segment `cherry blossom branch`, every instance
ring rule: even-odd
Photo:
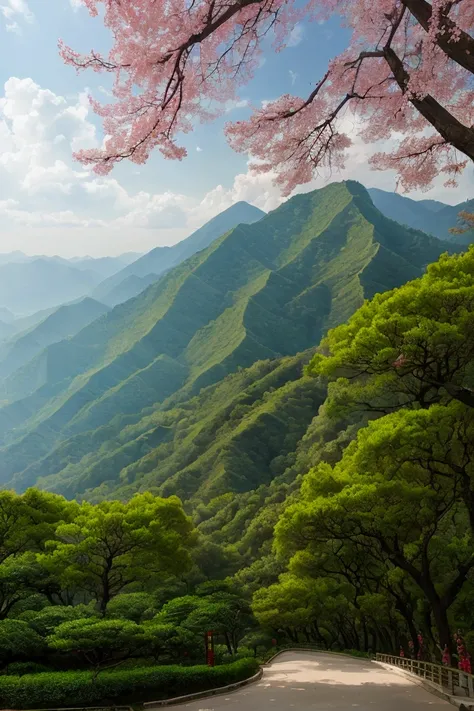
[[[113,33],[114,45],[107,58],[94,51],[84,57],[63,46],[61,51],[66,61],[79,69],[90,68],[115,74],[114,94],[117,102],[106,107],[92,101],[95,111],[103,117],[106,136],[103,148],[80,152],[77,157],[103,175],[117,162],[128,158],[137,163],[145,162],[155,147],[167,158],[184,158],[186,151],[176,143],[179,135],[191,130],[195,121],[211,119],[228,100],[236,98],[238,85],[248,80],[256,69],[262,40],[271,30],[281,47],[297,21],[320,10],[340,13],[354,33],[348,49],[330,63],[328,70],[305,99],[287,95],[255,111],[251,118],[228,127],[227,133],[234,149],[253,155],[257,172],[275,171],[278,183],[287,194],[299,183],[308,182],[320,167],[343,167],[345,150],[351,145],[351,138],[342,128],[347,116],[345,109],[350,105],[364,126],[358,133],[368,143],[403,135],[398,148],[371,158],[374,167],[395,166],[404,187],[425,187],[440,172],[458,175],[468,162],[456,156],[456,150],[474,161],[474,90],[471,79],[474,72],[474,0],[350,0],[284,0],[83,0],[94,15],[100,3],[105,7],[105,23]]]
[[[446,5],[446,12],[440,14],[440,22],[436,28],[435,41],[439,46],[451,59],[470,72],[474,74],[474,39],[466,32],[465,32],[448,17],[448,13],[456,3],[451,2]],[[402,0],[403,4],[416,19],[426,32],[430,32],[433,15],[433,10],[431,5],[425,0]]]

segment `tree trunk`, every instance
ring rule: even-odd
[[[322,634],[316,621],[314,622],[313,623],[313,629],[314,627],[316,641],[321,642],[326,649],[328,648],[327,642],[325,638]]]
[[[455,23],[446,16],[440,23],[440,31],[436,40],[437,45],[454,61],[469,71],[474,74],[474,40],[470,35],[456,27]],[[432,14],[432,5],[425,0],[401,0],[403,4],[421,25],[425,31],[429,32],[429,25]],[[453,38],[453,30],[455,30],[455,38]]]
[[[464,125],[429,94],[422,98],[411,97],[410,102],[419,112],[436,130],[446,142],[459,150],[474,161],[474,129]],[[383,55],[389,66],[396,81],[403,93],[407,93],[410,78],[402,62],[390,46],[383,49]],[[469,399],[474,400],[472,393]]]
[[[342,638],[343,642],[343,645],[345,649],[349,649],[350,648],[350,644],[345,632],[342,626],[339,629],[339,633]]]
[[[444,649],[446,644],[451,655],[452,653],[452,638],[446,609],[439,600],[432,602],[432,611],[438,634],[441,649]]]
[[[408,607],[400,596],[397,595],[397,609],[404,618],[408,628],[410,636],[414,646],[415,655],[417,655],[419,647],[416,627],[411,613]]]
[[[365,617],[362,617],[363,642],[363,651],[368,652],[369,645],[368,638],[368,632]]]
[[[231,644],[228,632],[226,630],[224,633],[225,642],[227,647],[227,649],[230,655],[233,655],[232,645]]]

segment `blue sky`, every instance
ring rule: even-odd
[[[101,125],[88,108],[87,91],[106,98],[107,77],[91,73],[77,75],[72,68],[64,66],[57,52],[58,37],[81,52],[94,48],[105,51],[111,38],[99,19],[91,19],[78,0],[0,0],[0,253],[18,248],[30,253],[103,255],[131,250],[144,251],[160,244],[173,244],[236,200],[245,199],[266,210],[275,208],[282,199],[268,176],[253,177],[248,170],[246,156],[234,154],[225,141],[222,129],[226,121],[246,117],[246,103],[258,104],[286,92],[307,95],[324,71],[327,61],[344,48],[347,36],[336,19],[322,25],[298,25],[294,30],[288,47],[277,55],[268,47],[256,78],[240,91],[240,106],[229,106],[225,115],[209,125],[200,125],[183,140],[190,154],[184,162],[170,162],[155,154],[145,167],[123,162],[107,179],[91,175],[71,159],[72,148],[91,146],[102,138]],[[359,178],[365,185],[394,189],[394,175],[369,172],[366,163],[368,148],[356,141],[344,174],[321,177],[303,191],[346,177]],[[455,204],[470,196],[467,178],[457,191],[446,191],[439,185],[429,193],[413,197],[431,197]]]

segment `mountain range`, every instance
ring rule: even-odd
[[[294,197],[253,224],[239,224],[167,272],[143,292],[104,314],[70,338],[50,345],[1,383],[0,397],[6,404],[0,411],[0,483],[22,490],[33,483],[70,496],[96,496],[153,487],[164,493],[180,493],[186,501],[197,493],[206,499],[228,490],[245,492],[257,485],[257,467],[231,469],[238,460],[239,444],[252,431],[254,453],[268,482],[274,474],[273,460],[290,431],[278,425],[278,407],[267,402],[276,386],[289,413],[304,411],[303,422],[311,420],[324,396],[316,386],[299,385],[304,353],[316,346],[327,329],[346,320],[368,297],[419,276],[427,265],[445,251],[459,251],[461,247],[397,224],[377,210],[365,188],[352,180]],[[252,386],[252,378],[266,370],[277,371],[275,385]],[[269,423],[267,443],[260,453],[258,432],[263,423]],[[223,404],[212,427],[205,429],[216,412],[215,401]],[[255,370],[243,375],[242,388],[238,376],[241,368]],[[298,424],[292,437],[300,437],[302,425]],[[235,417],[235,428],[226,424],[229,417]]]
[[[38,323],[21,332],[5,343],[0,345],[0,378],[6,378],[32,359],[46,347],[74,335],[100,316],[110,310],[107,306],[89,297],[85,297],[77,302],[61,306]]]
[[[161,275],[165,273],[199,251],[206,248],[216,239],[239,224],[251,224],[261,219],[265,214],[262,210],[241,200],[220,213],[185,239],[170,247],[157,247],[141,257],[101,283],[92,293],[93,297],[111,306],[117,305],[138,294]]]
[[[42,310],[50,309],[85,296],[106,278],[119,271],[139,254],[130,253],[116,257],[93,258],[87,257],[68,260],[60,257],[32,256],[26,255],[21,252],[13,252],[0,255],[0,341],[21,330],[14,321],[15,317],[29,315]],[[14,328],[7,328],[11,324]]]
[[[400,223],[447,241],[453,241],[462,244],[468,244],[474,241],[474,230],[462,235],[453,235],[449,230],[456,226],[460,211],[474,212],[474,199],[452,206],[433,200],[414,200],[399,194],[373,188],[368,190],[374,204],[384,215]]]

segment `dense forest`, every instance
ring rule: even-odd
[[[473,472],[474,421],[474,247],[463,254],[441,256],[423,276],[368,300],[344,323],[330,330],[318,348],[293,357],[262,361],[226,377],[175,408],[147,415],[157,430],[170,428],[173,438],[163,445],[173,451],[139,467],[148,492],[136,493],[128,483],[136,479],[125,470],[118,500],[106,500],[107,490],[81,502],[36,489],[20,494],[0,492],[0,663],[5,676],[0,678],[0,700],[18,704],[25,684],[55,672],[62,680],[55,701],[68,701],[72,686],[88,675],[86,689],[103,678],[87,701],[123,698],[124,685],[147,669],[204,663],[204,632],[215,630],[217,659],[230,678],[252,673],[252,663],[275,644],[303,643],[364,653],[413,649],[421,658],[439,660],[445,648],[454,656],[453,633],[460,628],[473,654],[474,489]]]

